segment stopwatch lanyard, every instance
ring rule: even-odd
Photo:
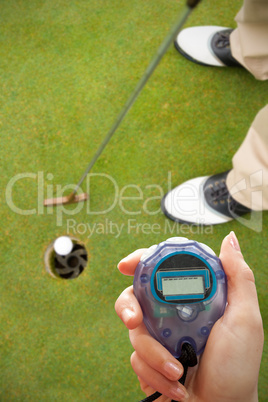
[[[187,375],[188,367],[194,367],[197,363],[197,358],[196,353],[193,347],[188,343],[184,343],[182,346],[181,354],[178,360],[183,366],[184,370],[184,375],[180,378],[179,382],[183,385],[184,385],[185,381]],[[162,394],[158,392],[155,392],[155,393],[140,401],[141,402],[152,402],[159,398]],[[171,401],[174,402],[176,401]]]

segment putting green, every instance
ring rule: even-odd
[[[114,312],[114,302],[122,290],[131,284],[133,279],[121,276],[116,267],[119,260],[136,248],[149,246],[174,235],[183,236],[206,243],[219,254],[222,238],[232,230],[236,232],[246,260],[254,270],[265,330],[267,332],[267,214],[263,213],[256,230],[250,229],[251,222],[234,222],[204,229],[175,224],[164,217],[160,210],[160,199],[168,189],[195,176],[218,173],[230,168],[232,156],[241,143],[255,115],[267,102],[267,82],[256,81],[248,72],[238,68],[228,69],[207,68],[192,64],[183,58],[171,47],[122,125],[109,144],[82,188],[91,195],[88,202],[62,207],[45,209],[42,205],[43,198],[69,193],[68,185],[76,183],[182,8],[185,1],[133,1],[77,0],[69,1],[35,0],[29,1],[11,0],[0,4],[0,126],[2,143],[1,150],[1,268],[1,401],[135,401],[143,396],[129,362],[129,357],[132,351],[125,328]],[[66,234],[76,237],[87,247],[90,263],[79,278],[72,280],[57,280],[49,276],[44,267],[44,253],[49,244],[57,237]],[[235,27],[234,17],[242,2],[227,0],[220,7],[210,0],[201,3],[188,20],[187,25],[213,24]],[[262,359],[259,386],[260,402],[267,400],[267,346]]]

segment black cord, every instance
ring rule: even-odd
[[[158,392],[155,392],[155,393],[140,401],[141,402],[152,402],[159,398],[162,394]]]
[[[183,365],[184,371],[183,375],[180,379],[179,381],[183,386],[184,384],[186,379],[188,368],[189,367],[194,367],[197,363],[197,358],[196,353],[193,347],[188,343],[184,343],[182,346],[181,354],[179,358],[177,360]],[[140,401],[141,402],[152,402],[159,398],[162,394],[158,392],[155,392],[155,393]],[[177,402],[173,400],[172,402]]]
[[[194,367],[197,363],[197,358],[196,353],[193,347],[189,343],[185,343],[182,345],[182,349],[181,354],[178,360],[183,366],[184,368],[184,373],[182,377],[180,378],[179,382],[183,385],[184,385],[188,369],[188,367]]]

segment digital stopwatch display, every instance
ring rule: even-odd
[[[208,298],[211,292],[213,281],[212,275],[208,265],[206,262],[194,255],[186,253],[176,253],[162,260],[156,267],[152,276],[152,291],[158,299],[166,302],[173,303],[198,302]]]
[[[192,298],[203,297],[205,292],[204,281],[202,276],[186,276],[190,273],[187,271],[183,271],[182,273],[169,271],[164,273],[165,277],[161,278],[160,283],[158,290],[162,292],[166,300],[172,300],[173,298],[177,300],[184,297],[184,296],[188,296]]]

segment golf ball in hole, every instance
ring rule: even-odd
[[[69,254],[72,251],[73,247],[73,243],[71,239],[67,236],[60,236],[62,237],[57,238],[54,243],[54,249],[57,254],[60,255],[64,256]]]

